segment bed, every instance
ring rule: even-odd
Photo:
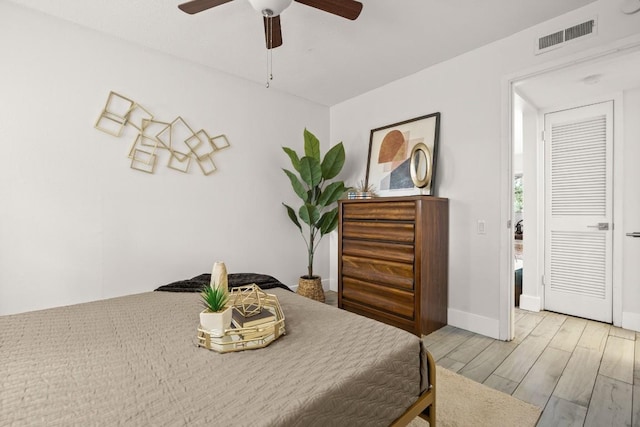
[[[198,314],[201,310],[198,293],[190,292],[207,275],[200,275],[174,288],[173,292],[149,292],[94,302],[0,317],[0,419],[3,425],[172,425],[279,426],[373,426],[404,425],[421,413],[435,422],[435,366],[418,337],[390,326],[298,296],[279,284],[260,284],[278,298],[286,317],[287,334],[264,349],[222,354],[197,347]],[[245,284],[231,278],[230,285]]]

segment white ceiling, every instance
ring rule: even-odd
[[[273,88],[330,106],[448,59],[590,3],[595,0],[360,0],[365,6],[357,21],[350,21],[295,2],[281,14],[283,45],[273,50]],[[267,59],[261,15],[254,11],[247,0],[236,0],[195,15],[184,14],[176,6],[184,0],[13,0],[18,4],[145,46],[150,47],[234,75],[262,84],[266,83]]]
[[[569,105],[574,105],[618,92],[640,87],[640,52],[635,52],[618,54],[595,61],[572,66],[529,79],[516,85],[518,93],[540,110],[552,108],[563,108]]]

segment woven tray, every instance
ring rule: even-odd
[[[216,334],[212,332],[199,327],[197,331],[198,341],[198,346],[222,353],[262,348],[267,346],[278,338],[286,333],[285,326],[285,318],[278,300],[276,296],[271,294],[266,294],[263,298],[263,308],[272,312],[275,316],[277,320],[246,328],[234,328],[226,329],[223,335]]]

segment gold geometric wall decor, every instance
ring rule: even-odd
[[[211,138],[210,140],[213,145],[216,149],[216,150],[220,150],[226,148],[228,148],[230,145],[226,135],[222,134],[223,135],[218,135]]]
[[[196,159],[200,168],[204,174],[205,175],[209,175],[217,170],[217,169],[210,155],[206,155],[203,159],[197,158]]]
[[[177,152],[173,151],[170,153],[169,160],[167,166],[172,169],[185,173],[188,172],[191,161],[191,156],[178,157]]]
[[[168,146],[171,153],[181,161],[184,161],[189,155],[190,151],[189,147],[186,143],[186,139],[199,138],[185,121],[181,117],[177,117],[169,126],[156,135],[157,139],[166,146]]]
[[[102,131],[117,137],[119,137],[127,122],[128,116],[135,104],[133,101],[112,91],[110,92],[103,110],[95,124],[96,128]]]
[[[130,159],[133,159],[135,150],[139,148],[142,144],[142,139],[144,138],[142,134],[138,134],[136,137],[129,150],[128,156],[126,156]]]
[[[114,136],[119,137],[125,127],[127,119],[112,115],[107,112],[103,111],[99,117],[95,124],[95,128],[109,134]]]
[[[131,164],[131,168],[144,172],[152,174],[154,173],[157,157],[154,153],[150,153],[146,151],[135,149],[132,157]]]
[[[168,150],[166,167],[188,174],[192,160],[196,162],[204,175],[209,175],[218,170],[212,158],[214,153],[230,146],[227,137],[223,134],[212,137],[203,129],[195,132],[183,118],[179,116],[171,122],[166,122],[155,120],[153,114],[135,101],[115,92],[111,91],[108,96],[106,103],[94,126],[96,129],[117,137],[121,136],[125,128],[129,126],[136,130],[136,135],[126,156],[131,160],[131,168],[140,171],[153,174],[158,160],[158,150]]]
[[[140,105],[136,103],[129,113],[128,119],[128,123],[139,131],[143,131],[144,123],[153,119],[153,115]]]
[[[154,147],[162,149],[170,150],[170,147],[166,145],[160,140],[155,136],[160,133],[171,127],[171,123],[163,122],[151,119],[142,119],[142,128],[140,134],[142,137],[140,141],[140,144],[147,147]]]
[[[202,160],[206,157],[213,153],[216,149],[212,142],[207,132],[203,129],[201,129],[192,136],[185,140],[186,145],[188,146],[191,152],[195,154],[198,160]]]

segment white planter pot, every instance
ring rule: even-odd
[[[232,307],[227,307],[224,311],[212,313],[206,310],[200,313],[200,324],[202,328],[208,331],[213,335],[217,336],[221,336],[224,334],[224,330],[230,328],[232,317]]]

